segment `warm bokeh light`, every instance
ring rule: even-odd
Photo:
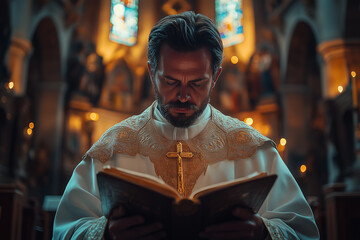
[[[306,172],[307,168],[306,165],[301,165],[300,170],[302,173]]]
[[[260,130],[261,133],[266,136],[269,136],[271,132],[271,128],[270,125],[266,124],[264,124]]]
[[[285,146],[284,146],[280,144],[278,146],[277,144],[277,149],[279,152],[283,152],[285,150]]]
[[[81,131],[82,127],[82,118],[80,116],[73,114],[72,113],[69,117],[69,131],[71,131],[76,132]],[[89,114],[88,113],[87,118],[89,118],[90,118]],[[88,120],[90,119],[86,119]]]
[[[137,75],[141,76],[142,75],[143,75],[146,69],[142,67],[137,67],[135,71]]]
[[[285,138],[281,138],[280,141],[280,145],[285,146],[287,142]]]
[[[232,56],[231,59],[232,64],[237,64],[239,60],[237,56]]]
[[[352,77],[356,77],[356,72],[354,71],[352,71],[351,74]]]
[[[91,114],[90,112],[89,118],[90,116],[90,120],[95,121],[97,121],[99,119],[99,115],[97,113],[93,112]]]
[[[343,92],[343,87],[342,86],[338,86],[338,92],[341,93]]]
[[[244,121],[247,125],[251,126],[253,123],[254,122],[252,118],[245,118]]]
[[[30,136],[32,134],[33,130],[30,128],[27,129],[27,134]]]
[[[9,89],[13,89],[14,87],[14,81],[13,83],[12,81],[8,83],[8,85]]]
[[[32,129],[34,128],[34,123],[32,122],[29,123],[29,128]]]

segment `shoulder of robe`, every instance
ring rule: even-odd
[[[242,159],[250,157],[256,152],[258,148],[264,145],[265,143],[270,142],[272,146],[276,148],[276,144],[270,139],[264,136],[256,130],[238,119],[225,115],[213,107],[212,106],[213,119],[214,123],[223,131],[226,136],[228,149],[227,154],[228,159],[231,160]]]
[[[106,131],[101,137],[87,152],[83,157],[83,159],[90,157],[99,160],[104,163],[110,159],[114,153],[125,153],[129,155],[135,155],[138,151],[137,137],[138,133],[146,124],[151,118],[151,111],[150,107],[139,115],[133,116],[113,126]]]

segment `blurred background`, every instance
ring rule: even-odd
[[[147,39],[152,26],[163,17],[189,10],[209,16],[216,23],[224,42],[223,72],[213,93],[211,104],[226,114],[239,118],[276,142],[280,153],[313,209],[322,239],[354,239],[360,236],[360,133],[359,115],[360,73],[360,2],[355,0],[106,0],[0,0],[0,235],[7,239],[51,239],[52,221],[59,199],[75,167],[81,160],[82,156],[107,128],[134,114],[139,114],[155,100],[147,68]]]

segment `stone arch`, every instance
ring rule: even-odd
[[[324,153],[320,151],[325,151],[324,126],[324,118],[322,102],[322,90],[319,64],[317,50],[317,40],[309,24],[299,21],[296,25],[290,39],[287,62],[287,67],[284,80],[282,84],[282,89],[284,133],[288,141],[286,152],[288,166],[296,178],[302,176],[299,169],[302,164],[307,165],[309,175],[312,171],[316,171],[317,160],[324,164]],[[308,194],[317,193],[310,189]],[[319,144],[324,144],[323,149]],[[317,153],[314,147],[317,147]]]
[[[29,159],[29,165],[35,168],[34,172],[29,175],[37,179],[38,183],[43,182],[41,195],[57,193],[60,170],[61,150],[61,140],[63,124],[64,98],[65,83],[62,80],[61,67],[61,54],[60,43],[57,29],[55,23],[51,18],[45,17],[38,23],[31,40],[33,47],[33,51],[28,64],[26,95],[29,103],[29,107],[24,119],[28,121],[33,121],[35,125],[31,147],[35,152],[34,157]],[[41,169],[36,167],[42,165]]]
[[[316,53],[317,42],[316,38],[312,29],[308,23],[302,21],[297,23],[291,36],[288,52],[286,75],[284,83],[286,84],[305,85],[309,82],[308,81],[306,75],[311,74],[316,71],[316,69],[310,69],[317,66],[317,71],[319,71],[317,52]],[[304,72],[299,66],[303,66],[306,68]]]

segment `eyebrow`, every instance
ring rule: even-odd
[[[209,78],[203,77],[199,78],[193,80],[190,80],[190,82],[196,82],[204,80],[206,80]],[[167,75],[164,75],[166,76],[162,76],[165,78],[176,81],[181,81],[179,80]]]

